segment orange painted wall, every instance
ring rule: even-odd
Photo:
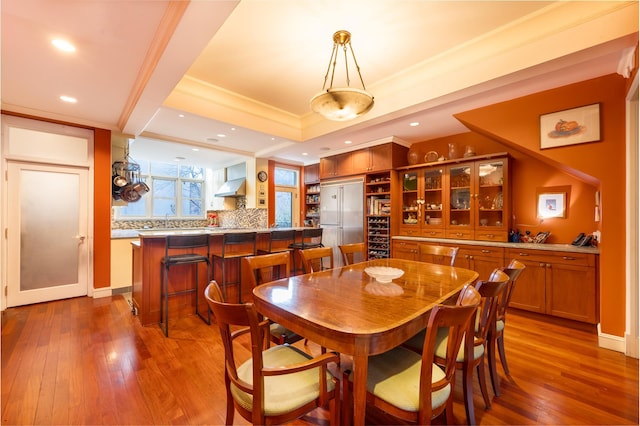
[[[94,288],[110,287],[110,266],[111,216],[111,131],[102,129],[94,129],[94,136],[94,249]]]
[[[625,329],[625,150],[625,107],[626,81],[621,75],[614,74],[461,113],[455,116],[474,132],[414,144],[411,148],[425,152],[432,149],[445,154],[449,142],[458,143],[461,150],[467,144],[475,145],[477,154],[508,151],[514,159],[512,168],[514,228],[529,229],[533,232],[550,230],[552,234],[548,243],[569,243],[578,232],[602,231],[602,241],[600,245],[600,310],[601,332],[623,337]],[[541,114],[565,110],[595,103],[600,103],[601,121],[601,141],[542,150],[539,147],[539,118]],[[571,186],[567,219],[548,219],[540,224],[535,216],[536,188],[549,186]],[[595,191],[601,192],[602,213],[600,222],[594,221]]]

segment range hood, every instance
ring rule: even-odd
[[[244,178],[233,179],[227,180],[219,189],[215,194],[216,197],[240,197],[245,196],[245,183],[246,179]]]

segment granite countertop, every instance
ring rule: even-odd
[[[579,247],[568,244],[550,244],[544,243],[540,244],[530,243],[491,242],[489,241],[467,240],[462,240],[438,238],[415,237],[407,236],[393,236],[392,239],[398,239],[410,241],[425,242],[432,242],[456,244],[501,247],[505,248],[528,249],[547,251],[560,251],[578,253],[599,254],[599,249],[596,247]]]
[[[205,227],[201,228],[160,228],[138,229],[129,229],[111,230],[111,239],[134,239],[142,237],[147,238],[151,238],[156,237],[161,238],[170,235],[194,235],[203,234],[218,235],[233,232],[250,232],[267,233],[276,230],[282,230],[291,229],[300,230],[304,229],[303,227],[291,228],[233,228],[211,227]]]

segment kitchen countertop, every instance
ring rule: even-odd
[[[160,228],[138,229],[127,229],[111,230],[111,239],[133,239],[141,237],[148,238],[156,237],[160,238],[172,235],[197,235],[202,234],[219,235],[231,232],[249,232],[268,233],[274,230],[284,230],[291,229],[300,230],[304,229],[303,227],[285,228],[233,228],[211,227],[205,227],[201,228]]]
[[[489,241],[467,240],[463,240],[436,238],[417,237],[405,236],[392,236],[393,240],[397,239],[402,240],[421,242],[431,242],[455,244],[486,246],[522,249],[529,249],[545,251],[559,251],[576,253],[599,254],[599,249],[596,247],[579,247],[568,244],[550,244],[544,243],[540,244],[530,243],[491,242]]]

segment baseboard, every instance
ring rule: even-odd
[[[598,345],[599,347],[625,353],[626,349],[625,344],[625,338],[623,337],[606,334],[602,333],[600,328],[600,324],[598,324]]]
[[[640,340],[637,336],[633,336],[629,334],[625,334],[626,350],[626,355],[637,359],[640,358]]]
[[[108,297],[112,296],[112,289],[109,287],[106,287],[102,288],[94,288],[93,291],[92,297],[95,298],[99,298]]]

